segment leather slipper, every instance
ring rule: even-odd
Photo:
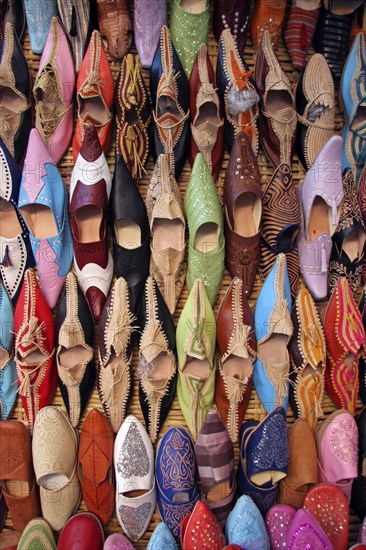
[[[332,544],[335,550],[346,550],[348,546],[349,516],[349,507],[346,498],[340,489],[333,485],[321,483],[309,491],[304,502],[304,508],[308,510],[313,516],[325,532]]]

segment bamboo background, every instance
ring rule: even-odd
[[[276,51],[279,62],[289,78],[294,90],[297,82],[297,76],[292,67],[282,35]],[[170,427],[176,425],[186,425],[176,396],[171,410],[161,431],[160,436]],[[262,420],[266,414],[253,388],[245,418]],[[40,57],[31,52],[28,34],[26,30],[22,43],[33,80],[37,74]],[[69,149],[59,163],[59,168],[65,184],[68,188],[73,167],[71,143]],[[274,170],[261,148],[258,158],[263,188],[272,176]],[[161,521],[157,507],[146,533],[134,546],[139,549],[145,549],[155,527]],[[213,0],[211,0],[211,13],[209,27],[208,50],[214,70],[216,66],[217,45],[212,32],[212,22]],[[135,378],[133,399],[128,412],[135,415],[144,423],[139,401],[138,392],[138,382]],[[86,409],[78,427],[80,432],[85,417],[91,409],[96,408],[103,412],[96,388],[91,395]],[[151,156],[146,167],[146,174],[138,183],[141,194],[145,198],[153,167],[153,161]],[[349,536],[349,543],[356,543],[360,526],[359,519],[351,510]],[[230,284],[231,278],[226,269],[214,308],[215,314]],[[295,154],[292,165],[294,185],[298,185],[304,177],[304,171]],[[245,60],[250,68],[254,68],[255,54],[249,33],[244,55]],[[226,152],[216,184],[221,201],[226,166],[229,158]],[[187,161],[179,181],[179,185],[183,198],[185,193],[191,170]],[[174,317],[176,325],[188,295],[187,287],[185,286],[178,302]],[[323,420],[337,408],[325,392],[323,403]],[[115,512],[106,527],[106,535],[121,531]],[[335,125],[335,133],[341,133],[343,116],[340,110],[338,99],[338,90],[336,90],[337,103]],[[107,158],[111,173],[113,175],[115,150],[114,146],[115,128],[114,124],[113,139]],[[26,417],[19,398],[11,418],[25,421]],[[258,275],[250,299],[250,304],[254,307],[261,285]],[[58,388],[52,404],[67,413]],[[110,64],[114,79],[116,81],[120,66],[120,62],[109,57]],[[295,419],[294,414],[289,406],[287,418],[289,426]],[[4,530],[12,527],[10,514],[9,513],[5,522]],[[133,365],[135,370],[138,363],[138,354],[135,348],[133,358]],[[143,69],[143,75],[149,88],[149,71]],[[320,314],[324,312],[326,302],[319,304]],[[236,443],[235,448],[235,466],[238,460],[238,447]],[[85,503],[82,499],[79,511],[86,511]],[[362,403],[358,399],[357,410],[361,411]],[[133,2],[130,0],[131,18],[133,15]],[[169,15],[171,0],[167,0]],[[308,58],[314,52],[311,48],[308,53]],[[137,53],[133,45],[132,52]]]

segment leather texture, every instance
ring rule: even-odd
[[[192,133],[191,144],[189,155],[189,161],[192,168],[195,158],[198,152],[202,153],[210,170],[214,180],[218,178],[224,152],[224,143],[223,124],[224,124],[222,104],[215,88],[215,77],[213,69],[208,53],[208,49],[206,44],[201,44],[193,64],[189,79],[190,99],[191,133]],[[213,109],[214,115],[210,114]],[[205,113],[207,116],[205,120]]]
[[[225,173],[224,188],[224,214],[226,247],[225,252],[225,262],[231,277],[239,277],[243,283],[243,291],[246,297],[249,297],[252,291],[260,260],[260,232],[262,221],[262,199],[261,178],[259,170],[259,166],[249,139],[244,132],[240,132],[235,139],[230,155],[229,162]],[[241,216],[240,205],[245,196],[252,198],[247,216]],[[235,211],[238,205],[239,212]],[[253,225],[256,229],[253,234]]]
[[[63,0],[57,0],[58,13],[70,45],[75,63],[75,70],[77,74],[79,72],[84,55],[86,47],[90,39],[91,33],[94,29],[94,23],[90,7],[90,2],[87,0],[72,0],[68,2],[63,2]]]
[[[366,478],[364,468],[366,457],[366,410],[364,407],[356,419],[358,430],[358,477],[354,480],[352,488],[351,505],[353,509],[358,515],[361,521],[364,516],[365,518],[366,506]]]
[[[349,50],[348,45],[349,37],[353,18],[352,14],[338,15],[328,11],[324,5],[322,5],[320,11],[313,39],[313,46],[315,51],[324,55],[331,70],[336,85],[340,80],[344,64]]]
[[[259,45],[264,32],[269,32],[271,42],[274,48],[276,48],[280,35],[285,14],[286,6],[286,0],[258,0],[255,5],[255,8],[251,16],[250,27],[251,25],[251,34],[254,47],[257,49]]]
[[[362,270],[365,259],[364,249],[366,241],[366,231],[357,195],[357,191],[354,178],[352,171],[348,168],[343,171],[342,178],[344,196],[342,202],[338,225],[335,230],[332,236],[332,249],[330,259],[328,277],[328,293],[332,294],[339,278],[346,277],[355,296],[362,282]]]
[[[89,512],[81,512],[70,518],[64,527],[60,535],[57,548],[60,550],[77,550],[83,547],[83,546],[92,548],[96,550],[103,550],[104,542],[104,534],[103,527],[96,515]]]
[[[234,451],[233,444],[225,427],[217,411],[214,409],[209,410],[197,438],[195,445],[195,452],[201,485],[201,501],[206,504],[209,509],[214,515],[219,525],[223,528],[226,523],[227,517],[234,505],[236,492],[236,485],[234,459]],[[194,512],[191,517],[189,523],[193,520]],[[182,523],[181,534],[183,530],[183,525]],[[194,531],[191,536],[194,538]],[[205,543],[202,540],[200,544]],[[185,531],[187,534],[187,527]]]
[[[97,515],[104,525],[107,524],[114,510],[115,492],[113,472],[113,461],[114,433],[110,424],[103,414],[98,409],[92,409],[85,418],[80,435],[80,441],[78,453],[78,471],[84,500],[89,511]]]
[[[42,291],[50,308],[54,308],[56,304],[67,275],[71,267],[73,250],[67,203],[67,192],[60,173],[38,131],[35,127],[30,133],[19,194],[18,206],[29,229],[31,245],[37,268]]]
[[[19,393],[28,422],[28,426],[31,432],[38,412],[52,401],[56,388],[57,371],[54,362],[54,320],[50,309],[43,295],[34,270],[29,268],[25,274],[22,289],[14,313],[15,351],[15,358],[17,370]]]
[[[15,529],[20,532],[24,530],[29,521],[41,515],[41,511],[39,499],[38,489],[36,485],[32,463],[31,440],[29,432],[27,428],[22,422],[13,420],[0,421],[1,458],[0,463],[0,480],[2,488],[2,493],[12,518],[12,522]],[[18,495],[6,488],[6,481],[11,482],[23,482],[22,485],[26,488],[23,494]]]
[[[122,277],[126,280],[130,293],[130,303],[132,312],[136,312],[140,302],[145,283],[149,273],[150,255],[150,248],[149,225],[145,204],[142,198],[136,183],[133,179],[121,155],[116,155],[115,168],[112,185],[111,197],[109,205],[109,214],[113,244],[113,254],[116,277]],[[121,241],[118,237],[117,228],[119,223],[125,220],[138,226],[139,241],[131,243],[128,236]]]
[[[171,550],[178,550],[178,546],[174,537],[170,531],[167,525],[162,520],[155,528],[150,538],[147,546],[147,550],[157,550],[160,548],[165,548]]]
[[[254,78],[261,100],[260,136],[262,146],[270,162],[276,167],[280,164],[285,163],[291,166],[295,142],[297,119],[295,101],[289,80],[279,63],[274,50],[269,31],[265,30],[262,35],[258,48],[256,57]],[[278,110],[276,110],[276,95],[283,98],[278,104]]]
[[[99,366],[97,376],[97,390],[106,416],[111,424],[113,431],[117,433],[126,416],[129,405],[133,392],[132,360],[133,334],[136,329],[136,318],[131,312],[128,286],[124,278],[120,277],[114,284],[103,309],[96,333],[97,354]]]
[[[75,72],[73,56],[68,40],[60,21],[57,17],[52,17],[50,29],[40,62],[33,89],[33,94],[35,102],[36,119],[35,126],[40,133],[49,151],[53,162],[57,164],[69,146],[73,129],[73,101],[75,82]]]
[[[282,405],[287,412],[289,387],[288,378],[290,363],[287,347],[293,332],[293,327],[291,319],[291,309],[292,305],[290,284],[289,280],[285,255],[281,252],[277,257],[275,264],[264,282],[257,299],[254,316],[257,345],[257,357],[254,363],[253,381],[258,396],[267,412],[271,412],[275,407]],[[265,358],[263,353],[267,340],[271,338],[275,339],[277,334],[281,334],[283,340],[280,345],[283,349],[281,355],[282,361],[277,363],[272,361],[271,351],[267,349]],[[274,339],[273,344],[275,350],[277,345]]]
[[[161,153],[168,153],[171,157],[171,161],[175,176],[178,181],[189,152],[190,144],[189,103],[189,84],[178,55],[174,47],[168,27],[162,26],[159,40],[151,66],[150,77],[150,91],[152,103],[154,121],[152,145],[152,151],[154,162]],[[166,110],[166,101],[169,101],[170,109]]]
[[[306,419],[310,427],[314,431],[318,420],[322,413],[321,406],[324,394],[326,359],[326,346],[324,330],[315,304],[310,293],[306,288],[301,288],[296,298],[291,315],[294,331],[289,344],[289,350],[291,362],[290,375],[291,382],[289,400],[292,409],[297,417]]]
[[[137,55],[128,54],[122,59],[121,68],[117,80],[115,90],[115,110],[117,126],[116,147],[117,154],[121,154],[134,179],[141,178],[145,171],[144,167],[149,157],[150,143],[150,124],[152,120],[150,96],[143,78],[141,65]]]
[[[133,19],[134,31],[134,41],[141,64],[144,69],[150,69],[156,49],[158,45],[161,28],[167,24],[167,11],[166,0],[155,0],[153,4],[150,0],[136,0],[134,3],[134,15]],[[145,32],[148,27],[149,32]]]
[[[228,289],[220,306],[217,318],[217,343],[219,354],[219,361],[216,378],[215,389],[215,404],[232,441],[237,442],[240,427],[243,421],[245,412],[248,406],[252,387],[253,364],[257,350],[255,335],[253,314],[243,291],[243,284],[240,278],[235,277]]]
[[[279,253],[285,253],[292,298],[296,296],[298,289],[299,279],[297,239],[300,228],[300,205],[293,180],[291,167],[285,163],[277,168],[263,193],[263,213],[260,244],[261,258],[259,271],[262,281],[267,277],[274,264]]]
[[[191,290],[197,277],[203,280],[211,306],[215,303],[216,298],[223,276],[224,266],[225,244],[222,207],[217,192],[216,187],[202,153],[197,153],[185,196],[185,207],[189,232],[188,255],[187,288]],[[216,235],[211,234],[206,236],[203,229],[206,224],[212,224],[216,230]],[[204,241],[196,247],[196,240],[202,230]]]
[[[68,273],[55,318],[55,354],[58,377],[58,385],[72,426],[76,428],[86,407],[90,395],[94,387],[96,373],[95,369],[93,344],[94,340],[94,329],[93,318],[87,302],[77,282],[76,275],[72,272]]]
[[[35,264],[29,236],[29,231],[18,209],[18,199],[22,175],[15,161],[11,155],[2,139],[0,137],[0,169],[3,176],[0,182],[0,196],[4,206],[1,211],[0,216],[2,229],[8,222],[10,226],[16,228],[12,235],[4,232],[0,230],[0,249],[3,255],[0,261],[0,271],[3,284],[14,305],[19,295],[23,280],[25,271]]]
[[[201,44],[207,44],[208,38],[208,28],[210,12],[209,0],[204,0],[197,5],[194,9],[180,0],[173,0],[171,5],[170,22],[169,26],[173,43],[184,69],[187,78],[189,78],[196,54]]]
[[[281,546],[286,538],[292,521],[297,511],[292,507],[285,504],[274,504],[268,511],[265,517],[265,522],[271,548],[281,547]]]
[[[41,409],[37,415],[34,427],[32,443],[32,452],[34,469],[37,483],[40,487],[40,496],[42,515],[54,531],[60,532],[69,518],[75,514],[81,500],[81,493],[77,470],[78,435],[65,415],[53,405]]]
[[[2,76],[0,80],[2,87],[10,89],[10,97],[16,96],[18,107],[14,114],[14,106],[3,100],[0,112],[0,118],[8,124],[2,125],[5,131],[1,131],[0,136],[10,153],[18,164],[22,163],[26,152],[29,134],[32,127],[33,121],[31,99],[31,88],[32,82],[27,62],[23,51],[14,27],[9,22],[5,26],[4,38],[0,47],[0,68]]]
[[[299,264],[300,272],[308,289],[316,300],[324,299],[327,295],[328,270],[332,244],[331,237],[337,227],[340,213],[340,207],[343,197],[342,170],[341,160],[342,148],[342,138],[334,135],[321,150],[313,164],[307,172],[305,178],[298,191],[300,203],[302,207],[302,218],[298,245],[299,253]],[[320,231],[315,227],[316,235],[309,235],[309,224],[315,200],[319,197],[324,200],[329,210],[328,218],[329,232]],[[331,176],[331,185],[327,182]],[[313,218],[313,227],[317,220]]]
[[[221,550],[225,542],[225,538],[223,534],[222,529],[216,517],[205,502],[199,501],[195,506],[191,514],[187,515],[181,524],[180,533],[180,538],[182,547],[188,550],[192,550],[198,546],[200,548],[209,548],[213,550]]]
[[[130,16],[129,4],[128,0],[113,0],[109,1],[101,0],[96,0],[98,12],[98,17],[99,29],[104,41],[107,43],[107,51],[113,58],[120,59],[126,55],[130,48],[132,43],[132,38],[133,28]]]
[[[359,359],[362,353],[365,340],[365,331],[361,315],[351,291],[351,287],[345,277],[340,277],[328,302],[325,316],[324,327],[327,345],[327,367],[325,371],[325,385],[328,393],[339,409],[347,410],[353,415],[355,414],[359,382]]]
[[[318,482],[332,484],[338,487],[344,495],[349,503],[351,496],[351,492],[353,481],[358,476],[357,469],[358,460],[357,451],[358,431],[356,422],[353,416],[347,411],[341,409],[335,411],[328,417],[326,422],[318,426],[315,432],[315,437],[317,445],[318,459]]]
[[[312,55],[301,73],[296,89],[296,105],[298,116],[295,147],[300,161],[305,170],[309,169],[324,146],[334,133],[335,105],[335,95],[334,84],[330,70],[326,60],[323,55],[319,54]]]
[[[7,420],[12,411],[17,399],[17,376],[16,367],[14,359],[14,314],[11,302],[2,283],[0,281],[0,348],[1,352],[0,371],[0,416],[1,420]]]
[[[113,276],[113,260],[108,245],[106,221],[109,198],[111,193],[112,181],[108,165],[99,140],[97,131],[93,124],[89,124],[86,129],[84,140],[71,176],[70,189],[70,213],[72,237],[74,245],[74,265],[79,284],[88,302],[94,319],[99,319],[108,294],[109,289]],[[89,226],[86,232],[84,226],[91,223],[95,226],[92,233]]]
[[[129,415],[122,424],[116,437],[114,449],[114,462],[116,482],[116,515],[121,528],[131,541],[135,542],[141,538],[147,529],[156,506],[156,491],[154,471],[154,450],[148,435],[140,421],[134,415]],[[140,492],[135,496],[131,490]]]
[[[14,27],[18,37],[20,41],[23,36],[25,29],[25,13],[24,9],[23,0],[10,0],[10,1],[2,3],[2,9],[5,13],[2,12],[1,17],[1,22],[0,27],[8,22],[12,24]],[[3,36],[0,31],[0,40],[2,41]]]
[[[57,4],[56,0],[49,0],[46,4],[40,3],[35,0],[23,0],[28,30],[30,41],[31,49],[34,54],[42,54],[46,42],[50,27],[52,17],[57,16]]]
[[[244,51],[246,44],[249,27],[250,0],[234,0],[229,3],[225,0],[217,0],[215,4],[213,19],[213,31],[216,41],[219,42],[221,33],[228,27],[237,44],[240,54]]]
[[[106,538],[103,548],[103,550],[115,550],[116,546],[119,550],[134,550],[135,548],[132,544],[123,534],[119,533],[113,533]]]
[[[156,459],[155,466],[156,472],[157,500],[160,516],[167,525],[174,537],[178,538],[180,534],[180,526],[184,518],[192,512],[199,498],[197,463],[195,457],[193,441],[186,427],[176,426],[171,426],[159,441],[156,451]],[[176,498],[183,492],[183,498]]]
[[[310,512],[314,518],[322,528],[328,537],[334,550],[340,550],[348,547],[349,525],[350,515],[347,501],[341,490],[333,485],[321,483],[310,490],[306,496],[304,503],[304,508]]]
[[[85,135],[88,124],[92,124],[96,127],[99,139],[104,152],[106,154],[111,144],[112,132],[112,114],[114,94],[114,83],[111,71],[100,33],[96,29],[91,36],[87,50],[80,68],[76,84],[77,122],[72,144],[73,156],[74,163],[76,163]],[[94,105],[92,104],[96,104],[97,109],[93,109],[89,112]]]
[[[238,500],[228,519],[225,532],[227,542],[233,545],[237,544],[241,548],[253,548],[257,547],[266,550],[270,549],[269,541],[264,521],[260,511],[249,495],[242,495]]]
[[[333,546],[331,542],[323,530],[314,518],[311,513],[303,509],[299,509],[294,517],[287,535],[286,546],[289,550],[294,550],[297,548],[303,548],[304,544],[308,544],[315,548],[322,548],[325,550],[332,550]]]
[[[177,368],[174,321],[153,277],[149,276],[146,282],[140,305],[137,322],[139,329],[139,364],[137,374],[139,381],[139,395],[140,403],[145,422],[151,441],[155,443],[161,428],[170,410],[175,394],[177,378]]]

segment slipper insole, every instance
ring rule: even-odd
[[[207,121],[211,122],[213,125],[217,125],[220,121],[220,119],[217,107],[213,102],[206,102],[201,105],[195,124],[196,127],[202,124]]]
[[[163,218],[155,218],[152,229],[154,251],[161,251],[170,248],[176,250],[182,250],[184,243],[184,227],[182,221],[179,219],[175,219],[171,220]]]
[[[66,475],[61,473],[52,473],[39,477],[38,484],[45,489],[51,490],[62,489],[69,481]]]
[[[270,364],[284,364],[288,359],[288,353],[287,348],[288,340],[288,336],[281,334],[274,333],[263,343],[259,344],[260,352],[260,356]]]
[[[100,97],[96,96],[97,97],[85,98],[80,98],[79,109],[80,117],[84,120],[88,115],[97,124],[103,125],[107,123],[110,119],[110,113],[108,109],[105,105]]]
[[[23,217],[32,235],[37,238],[48,238],[56,236],[58,232],[53,214],[50,208],[44,205],[38,204],[30,204],[20,208]]]
[[[258,232],[259,217],[257,212],[260,208],[260,202],[258,197],[253,193],[242,193],[235,202],[233,215],[234,219],[234,232],[244,237],[250,237],[254,235]]]
[[[347,235],[343,242],[343,249],[347,255],[351,262],[358,261],[362,254],[365,242],[365,233],[361,230],[355,230]]]
[[[149,380],[160,381],[166,381],[170,377],[172,369],[172,358],[166,353],[160,353],[154,360],[155,365],[154,369],[149,376]]]
[[[80,345],[78,345],[68,349],[62,347],[62,348],[59,354],[59,362],[62,367],[69,369],[74,367],[77,365],[81,365],[87,362],[91,357],[91,351]]]
[[[256,485],[262,486],[270,482],[274,484],[278,482],[286,476],[288,474],[275,470],[268,470],[266,471],[260,472],[255,474],[251,476],[250,477],[251,482],[255,484]]]
[[[314,241],[317,237],[323,233],[330,234],[330,228],[329,217],[331,214],[330,210],[327,204],[322,197],[316,196],[313,202],[310,214],[308,228],[308,238],[310,242]]]
[[[22,231],[19,221],[14,208],[10,202],[0,199],[0,209],[1,231],[1,236],[5,238],[10,239],[17,237]]]
[[[225,361],[223,365],[223,371],[225,375],[234,378],[243,382],[248,379],[252,372],[253,368],[251,360],[233,355],[230,355]]]
[[[83,243],[96,242],[100,240],[102,236],[101,237],[100,231],[102,219],[102,213],[101,209],[96,206],[92,205],[86,205],[77,210],[75,217],[78,228],[78,237],[79,242]]]
[[[290,94],[285,90],[269,90],[266,100],[266,109],[268,113],[273,116],[277,115],[278,111],[288,108],[293,108],[293,103]]]
[[[137,223],[127,219],[120,219],[115,222],[115,232],[117,241],[120,246],[127,249],[135,249],[141,246],[141,230]]]
[[[46,357],[40,349],[37,349],[25,355],[21,354],[23,353],[18,352],[19,354],[23,359],[26,358],[30,370],[40,364],[44,361]]]
[[[180,112],[173,98],[167,95],[161,95],[158,101],[157,111],[158,117],[159,118],[166,114],[166,113],[170,113],[176,116],[179,121],[183,116]]]
[[[206,380],[209,376],[210,372],[210,365],[207,359],[199,359],[192,357],[188,357],[187,363],[184,370],[185,373],[193,375],[202,380]]]
[[[224,499],[230,494],[231,490],[230,482],[231,481],[227,480],[220,483],[214,485],[208,492],[206,497],[208,502],[213,502]]]
[[[204,253],[211,252],[218,247],[218,227],[216,223],[212,222],[209,222],[202,225],[197,231],[195,237],[194,248],[199,251]]]
[[[202,12],[206,7],[206,0],[181,0],[180,4],[183,11],[188,12],[186,13],[198,14]]]

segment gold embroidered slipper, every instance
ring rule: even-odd
[[[97,348],[99,367],[97,378],[97,385],[98,393],[106,415],[110,422],[115,433],[117,433],[127,413],[128,406],[132,396],[133,390],[132,363],[132,334],[136,328],[135,318],[131,312],[128,286],[124,278],[120,277],[113,286],[102,312],[97,333]]]
[[[154,278],[171,314],[175,312],[176,304],[184,284],[186,271],[185,252],[185,236],[186,222],[183,209],[183,201],[169,161],[168,155],[160,154],[156,163],[146,195],[146,205],[152,237],[151,246],[150,273]]]
[[[292,313],[292,320],[294,328],[294,332],[289,344],[289,350],[291,362],[290,378],[292,382],[290,386],[290,405],[298,418],[304,418],[308,421],[310,428],[314,431],[319,417],[323,415],[321,407],[324,390],[324,382],[326,359],[326,349],[325,336],[315,304],[310,293],[306,288],[302,288],[296,298]]]

